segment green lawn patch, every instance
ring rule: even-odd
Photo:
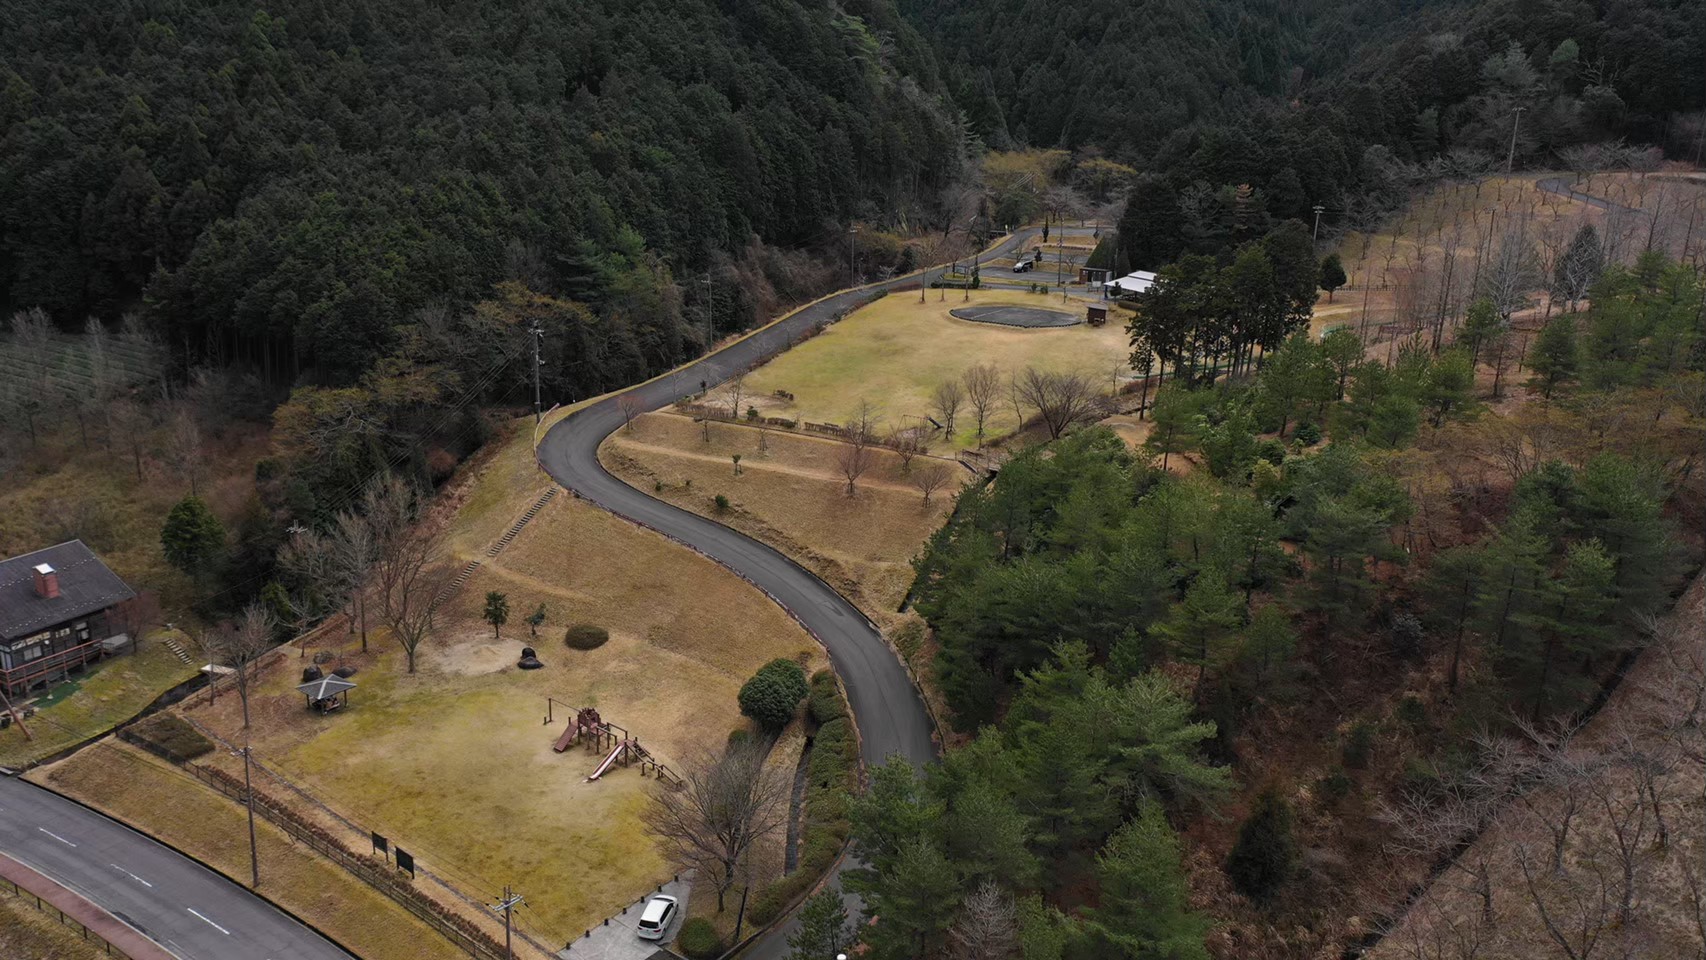
[[[136,654],[120,654],[93,665],[88,673],[53,688],[47,696],[35,701],[38,713],[26,722],[34,739],[26,738],[16,725],[0,731],[0,766],[25,766],[108,731],[134,717],[166,691],[196,675],[196,665],[181,662],[157,637],[141,643]]]

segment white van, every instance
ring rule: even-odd
[[[679,905],[676,897],[659,893],[647,902],[637,926],[637,937],[650,940],[662,940],[676,917]]]

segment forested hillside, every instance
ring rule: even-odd
[[[1698,112],[1706,101],[1706,12],[1686,0],[1606,4],[1553,0],[1321,2],[1302,4],[1258,0],[958,3],[908,0],[901,6],[938,48],[946,82],[972,130],[993,146],[1016,143],[1102,153],[1138,173],[1121,231],[1121,268],[1155,269],[1186,251],[1212,253],[1261,234],[1272,221],[1310,218],[1313,206],[1322,205],[1324,233],[1370,228],[1401,204],[1411,188],[1442,178],[1474,179],[1505,165],[1582,170],[1619,162],[1650,166],[1657,158],[1626,145],[1656,145],[1675,158],[1698,158],[1706,125]]]
[[[679,360],[705,339],[698,301],[686,325],[676,280],[743,256],[751,274],[788,284],[788,262],[752,247],[755,239],[785,248],[816,244],[855,216],[905,215],[959,170],[959,135],[937,98],[930,55],[884,0],[829,6],[792,2],[480,3],[82,3],[6,1],[0,21],[0,303],[43,308],[69,328],[140,305],[164,340],[193,359],[249,360],[285,377],[347,385],[405,341],[397,328],[428,304],[470,305],[507,278],[590,309],[583,347],[605,362],[555,373],[569,396],[626,382]],[[725,327],[751,321],[751,285],[723,285],[714,318]]]

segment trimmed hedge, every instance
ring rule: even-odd
[[[120,738],[174,763],[187,763],[212,751],[215,745],[180,716],[170,713],[159,713],[152,717],[124,728],[119,733]]]
[[[724,945],[711,921],[704,917],[692,917],[685,921],[678,936],[677,945],[682,953],[693,960],[708,960],[717,956],[723,951]]]
[[[813,712],[818,711],[818,691],[825,689],[835,698],[837,715],[821,725],[814,739],[807,769],[801,853],[796,871],[768,885],[748,907],[748,918],[760,926],[774,922],[789,905],[816,885],[832,866],[852,830],[848,812],[859,758],[857,744],[838,686],[831,675],[826,686],[823,672],[813,678]]]
[[[820,725],[845,716],[845,705],[835,675],[827,669],[818,671],[811,679],[808,708],[812,720]]]
[[[564,639],[565,645],[573,649],[586,651],[595,649],[605,644],[609,638],[608,631],[604,628],[589,624],[576,624],[567,629]]]

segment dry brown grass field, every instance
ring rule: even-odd
[[[109,738],[31,776],[200,859],[244,885],[250,877],[246,821],[240,806],[149,754]],[[368,960],[450,960],[460,955],[448,941],[384,895],[263,820],[256,822],[263,882],[260,891]]]
[[[1055,371],[1078,371],[1104,384],[1116,373],[1129,377],[1129,349],[1123,319],[1113,318],[1100,329],[1085,325],[1048,329],[1027,329],[955,319],[949,311],[969,305],[1012,304],[1078,312],[1084,308],[1076,300],[1062,306],[1059,299],[1015,290],[972,290],[968,304],[963,291],[929,290],[921,304],[918,292],[896,292],[861,309],[753,371],[746,380],[748,402],[765,415],[835,423],[845,423],[864,400],[874,406],[888,428],[916,426],[932,412],[929,398],[939,383],[960,377],[967,367],[981,363],[993,364],[1005,377],[1028,366]],[[1012,432],[1018,425],[1011,404],[1003,400],[995,409],[987,430],[988,439]],[[970,419],[962,409],[953,444],[957,448],[975,447],[975,434]],[[778,389],[795,395],[791,401],[773,395]]]
[[[578,749],[558,755],[550,748],[566,721],[559,706],[555,724],[543,725],[547,695],[576,706],[595,706],[667,763],[722,744],[731,729],[745,724],[736,704],[737,688],[761,665],[774,657],[800,657],[814,670],[823,657],[809,636],[758,590],[703,557],[561,493],[500,556],[491,559],[444,605],[415,675],[405,674],[403,656],[383,630],[374,631],[367,654],[341,630],[315,640],[310,650],[331,649],[359,670],[350,708],[326,717],[307,712],[294,687],[301,661],[288,657],[265,675],[252,703],[255,756],[338,813],[407,847],[429,868],[472,896],[487,896],[507,882],[526,892],[529,904],[521,924],[542,939],[564,942],[670,874],[639,819],[652,783],[635,768],[617,770],[594,784],[583,782],[601,757]],[[476,556],[534,502],[545,483],[532,465],[530,430],[523,429],[473,467],[471,479],[451,495],[461,508],[446,532],[457,566]],[[183,707],[196,721],[235,741],[241,734],[238,698],[227,694],[210,707],[202,697]],[[563,630],[579,622],[607,628],[610,642],[591,652],[565,648]],[[506,593],[512,614],[500,640],[479,616],[490,590]],[[545,669],[521,672],[515,664],[523,645],[536,646]],[[535,640],[521,619],[544,604],[548,617]]]
[[[9,889],[0,893],[0,956],[12,960],[97,960],[105,956],[104,950],[96,945],[97,941],[84,940],[76,927],[62,924],[50,905],[45,911],[36,909],[34,899],[27,893],[13,897]]]
[[[779,430],[762,432],[750,426],[710,422],[708,442],[704,425],[677,414],[657,413],[643,415],[605,442],[600,455],[607,468],[632,485],[682,507],[739,529],[781,550],[825,578],[882,625],[893,615],[913,580],[910,561],[952,509],[953,496],[972,476],[958,463],[920,456],[914,459],[915,470],[927,463],[947,465],[947,481],[926,504],[893,451],[874,449],[874,463],[849,495],[837,460],[847,445],[835,440]],[[727,496],[729,508],[719,511],[714,498]],[[732,455],[742,455],[736,476]]]

